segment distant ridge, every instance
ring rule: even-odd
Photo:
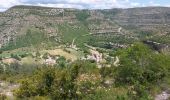
[[[108,9],[102,9],[104,10],[98,9],[93,10],[83,9],[83,10],[71,8],[56,8],[50,7],[30,6],[18,5],[11,8],[4,12],[0,13],[0,45],[7,45],[11,41],[15,41],[17,37],[18,37],[27,33],[27,30],[34,28],[37,30],[46,34],[50,37],[54,36],[58,36],[56,40],[65,40],[65,42],[72,42],[72,40],[77,34],[82,32],[76,31],[83,28],[83,32],[88,32],[96,35],[103,36],[107,35],[110,36],[116,36],[117,32],[121,28],[123,32],[121,33],[127,38],[142,38],[146,37],[150,39],[150,38],[161,37],[169,34],[170,30],[170,7],[146,7],[130,8],[124,9],[120,8]],[[72,35],[68,34],[64,37],[63,34],[68,32],[64,31],[72,29],[74,31]],[[71,38],[66,38],[70,35]],[[99,34],[96,33],[101,33]],[[168,41],[163,41],[166,42]]]

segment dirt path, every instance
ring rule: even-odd
[[[160,94],[156,95],[155,100],[168,100],[170,98],[170,94],[166,91],[164,91]]]

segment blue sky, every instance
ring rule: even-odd
[[[33,5],[40,6],[53,7],[66,8],[70,8],[87,9],[101,9],[118,8],[127,8],[138,7],[155,6],[159,6],[170,7],[170,0],[0,0],[0,11],[4,11],[9,8],[15,5]]]

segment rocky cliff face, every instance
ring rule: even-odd
[[[159,31],[159,32],[164,31],[166,32],[167,31],[169,32],[170,31],[168,27],[170,27],[170,8],[158,7],[147,7],[149,8],[145,7],[147,8],[139,8],[125,9],[120,11],[119,13],[112,17],[112,19],[116,21],[119,24],[128,28],[128,27],[137,28],[142,30]]]
[[[127,34],[131,34],[134,32],[130,30],[152,31],[156,34],[168,34],[170,31],[169,26],[170,28],[170,8],[156,7],[141,8],[123,9],[100,10],[82,10],[84,11],[73,9],[69,9],[47,8],[43,7],[21,6],[15,6],[6,11],[7,12],[0,13],[0,46],[5,45],[10,41],[15,41],[15,38],[20,35],[25,34],[27,29],[34,27],[46,33],[50,36],[56,35],[59,33],[58,28],[59,27],[53,27],[56,26],[61,25],[67,23],[75,29],[80,27],[79,24],[82,23],[86,22],[86,26],[89,32],[93,34],[112,33],[116,34],[121,32],[125,35]],[[81,14],[79,16],[77,15],[81,12],[85,12],[89,16],[84,20],[80,20],[78,16],[83,17],[85,16],[80,16]]]

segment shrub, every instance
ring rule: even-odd
[[[19,56],[15,54],[11,54],[11,58],[13,58],[20,61],[21,60],[20,56]]]
[[[139,43],[136,44],[128,49],[119,51],[118,54],[120,58],[120,66],[116,68],[116,73],[115,80],[117,85],[120,86],[120,85],[127,86],[135,86],[135,90],[137,93],[138,98],[143,98],[143,96],[147,96],[145,98],[149,96],[145,94],[148,94],[147,91],[150,91],[152,85],[157,85],[158,82],[162,82],[164,79],[164,78],[168,77],[169,74],[168,74],[170,62],[170,60],[168,56],[161,54],[157,54],[151,51],[152,50],[143,44]]]
[[[42,58],[44,59],[48,59],[49,53],[45,53]]]
[[[28,54],[26,53],[22,54],[21,53],[20,57],[23,58],[28,56]]]
[[[39,58],[41,56],[40,52],[37,51],[36,53],[36,57]]]
[[[27,80],[22,81],[22,83],[20,84],[22,84],[19,89],[15,91],[15,95],[19,98],[23,98],[27,97],[36,96],[37,95],[36,90],[37,92],[35,84],[34,85],[34,81],[33,83],[30,79],[30,81],[26,79]]]
[[[4,51],[0,50],[0,54],[4,53],[2,52]]]

